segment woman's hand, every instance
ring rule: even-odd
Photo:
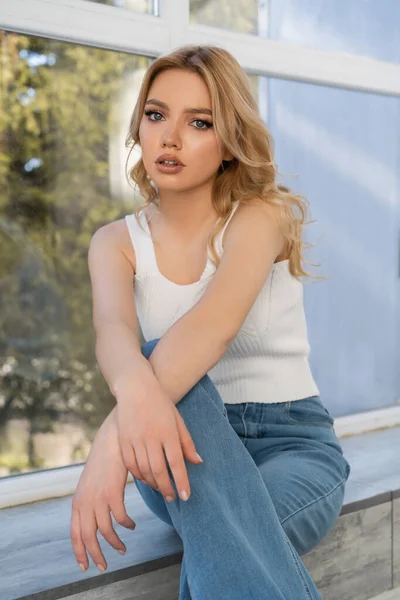
[[[190,486],[184,457],[197,464],[203,462],[197,453],[194,443],[185,423],[175,405],[163,390],[154,375],[143,383],[141,393],[137,392],[137,381],[127,381],[125,385],[120,387],[121,391],[117,397],[117,417],[120,445],[125,465],[135,478],[142,480],[155,489],[161,492],[168,501],[172,502],[175,495],[165,459],[165,455],[181,499],[186,500],[190,497]]]
[[[124,492],[128,473],[123,460],[119,442],[115,407],[98,431],[92,446],[72,501],[72,512],[70,528],[70,535],[74,553],[77,561],[83,572],[87,569],[89,565],[86,549],[101,572],[107,568],[107,563],[101,550],[96,533],[98,529],[109,544],[124,555],[126,549],[113,527],[110,510],[118,524],[133,530],[135,526],[134,521],[127,515],[124,503]]]

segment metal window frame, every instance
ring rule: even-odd
[[[159,16],[140,14],[120,8],[107,6],[84,0],[0,0],[0,29],[20,33],[123,52],[156,57],[184,44],[214,44],[229,50],[247,72],[265,76],[393,96],[400,96],[400,65],[365,57],[336,52],[319,51],[294,44],[273,41],[254,36],[191,23],[189,17],[189,0],[159,0]],[[0,480],[0,508],[74,493],[82,468],[80,464],[55,469],[6,477]],[[390,427],[400,423],[400,407],[336,419],[337,426],[341,423],[346,435],[361,433],[360,417],[371,415],[370,420]],[[128,480],[133,481],[130,474]]]

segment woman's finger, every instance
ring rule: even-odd
[[[181,499],[185,501],[189,498],[191,493],[188,475],[179,435],[177,435],[172,439],[170,438],[164,441],[164,447],[166,455],[178,493]]]
[[[86,571],[89,565],[89,563],[84,543],[82,539],[80,521],[80,517],[79,510],[73,506],[72,511],[70,526],[70,537],[74,554],[77,561],[82,571]]]
[[[104,503],[96,505],[95,512],[95,517],[97,522],[98,528],[104,539],[114,548],[122,554],[125,554],[126,550],[126,547],[117,534],[114,529],[110,513],[110,509],[108,505]]]
[[[158,491],[158,486],[151,469],[150,463],[146,446],[139,443],[135,445],[135,450],[137,462],[140,470],[143,475],[144,482],[146,483]]]
[[[141,481],[144,481],[144,477],[140,470],[139,466],[138,465],[135,451],[132,445],[129,445],[129,449],[128,452],[130,456],[129,461],[129,468],[127,464],[126,467],[131,473],[133,477]]]
[[[179,436],[184,456],[192,462],[201,463],[203,459],[199,460],[198,455],[195,444],[189,431],[184,420],[177,409],[175,414]]]
[[[139,467],[136,455],[135,450],[132,445],[128,440],[120,440],[120,446],[123,459],[126,469],[137,479],[144,481],[144,476]]]
[[[152,472],[159,490],[162,495],[166,498],[169,497],[174,500],[175,494],[167,468],[166,459],[164,453],[163,447],[161,443],[147,444],[147,451]]]
[[[134,530],[137,524],[130,518],[126,512],[125,504],[122,498],[115,498],[109,502],[110,508],[115,519],[118,524],[129,529]]]
[[[80,519],[82,535],[82,538],[86,548],[90,555],[94,563],[101,572],[107,569],[107,564],[99,544],[97,536],[97,524],[95,514],[91,509],[80,509]]]

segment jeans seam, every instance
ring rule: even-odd
[[[288,538],[285,533],[285,539],[291,553],[292,559],[294,563],[296,569],[303,583],[303,585],[310,600],[314,600],[313,599],[311,592],[307,583],[302,573],[297,559],[295,555],[289,539]]]
[[[290,414],[292,400],[285,403],[285,411],[288,422],[297,425],[302,426],[320,426],[329,429],[334,430],[334,424],[324,424],[324,422],[301,421],[293,419]],[[334,421],[333,417],[328,413],[327,413],[330,418]],[[307,399],[309,398],[304,398]]]
[[[346,477],[344,477],[344,478],[340,480],[338,484],[328,492],[325,494],[313,500],[307,504],[301,507],[294,512],[287,516],[281,523],[282,526],[289,518],[291,518],[303,510],[309,507],[315,503],[321,500],[326,498],[331,494],[341,485],[346,481]]]
[[[200,381],[196,384],[199,385],[204,392],[205,392],[212,402],[214,402],[210,394]],[[222,413],[224,417],[226,417],[227,411],[225,404],[223,404],[224,409]]]
[[[325,425],[324,423],[320,422],[302,421],[299,421],[295,420],[290,417],[288,417],[288,421],[289,423],[301,426],[312,426],[323,427],[327,429],[333,429],[335,425],[328,424],[330,425]]]
[[[293,551],[290,541],[286,535],[285,539],[291,552],[292,558],[296,569],[301,578],[306,591],[308,596],[310,600],[314,600],[313,599],[311,592],[303,575],[299,566],[298,561]],[[287,520],[313,504],[318,501],[322,499],[326,498],[336,490],[347,478],[343,478],[335,487],[326,494],[316,499],[304,506],[299,509],[284,519],[281,523],[282,526]]]

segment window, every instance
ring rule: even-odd
[[[400,58],[397,37],[400,13],[397,0],[362,0],[327,2],[320,0],[111,0],[30,0],[28,11],[21,9],[22,0],[2,0],[0,19],[0,249],[0,478],[8,475],[67,466],[85,461],[94,434],[114,403],[95,362],[87,249],[92,233],[103,224],[122,217],[143,199],[125,182],[125,134],[144,71],[153,58],[186,43],[217,44],[231,51],[247,72],[262,115],[274,136],[276,161],[284,182],[310,200],[313,223],[307,229],[308,240],[317,244],[306,258],[323,266],[309,271],[329,277],[325,283],[305,286],[305,306],[311,344],[312,367],[328,405],[336,416],[394,405],[400,394],[400,376],[394,361],[399,354],[400,313],[398,309],[399,147]]]
[[[148,58],[1,31],[3,75],[0,169],[3,185],[0,197],[0,394],[0,425],[2,429],[0,452],[0,475],[78,463],[86,458],[94,434],[115,403],[96,364],[91,309],[91,295],[87,264],[87,250],[92,234],[101,226],[130,212],[141,199],[126,182],[124,171],[127,153],[124,143],[130,117],[143,74],[149,62]]]

